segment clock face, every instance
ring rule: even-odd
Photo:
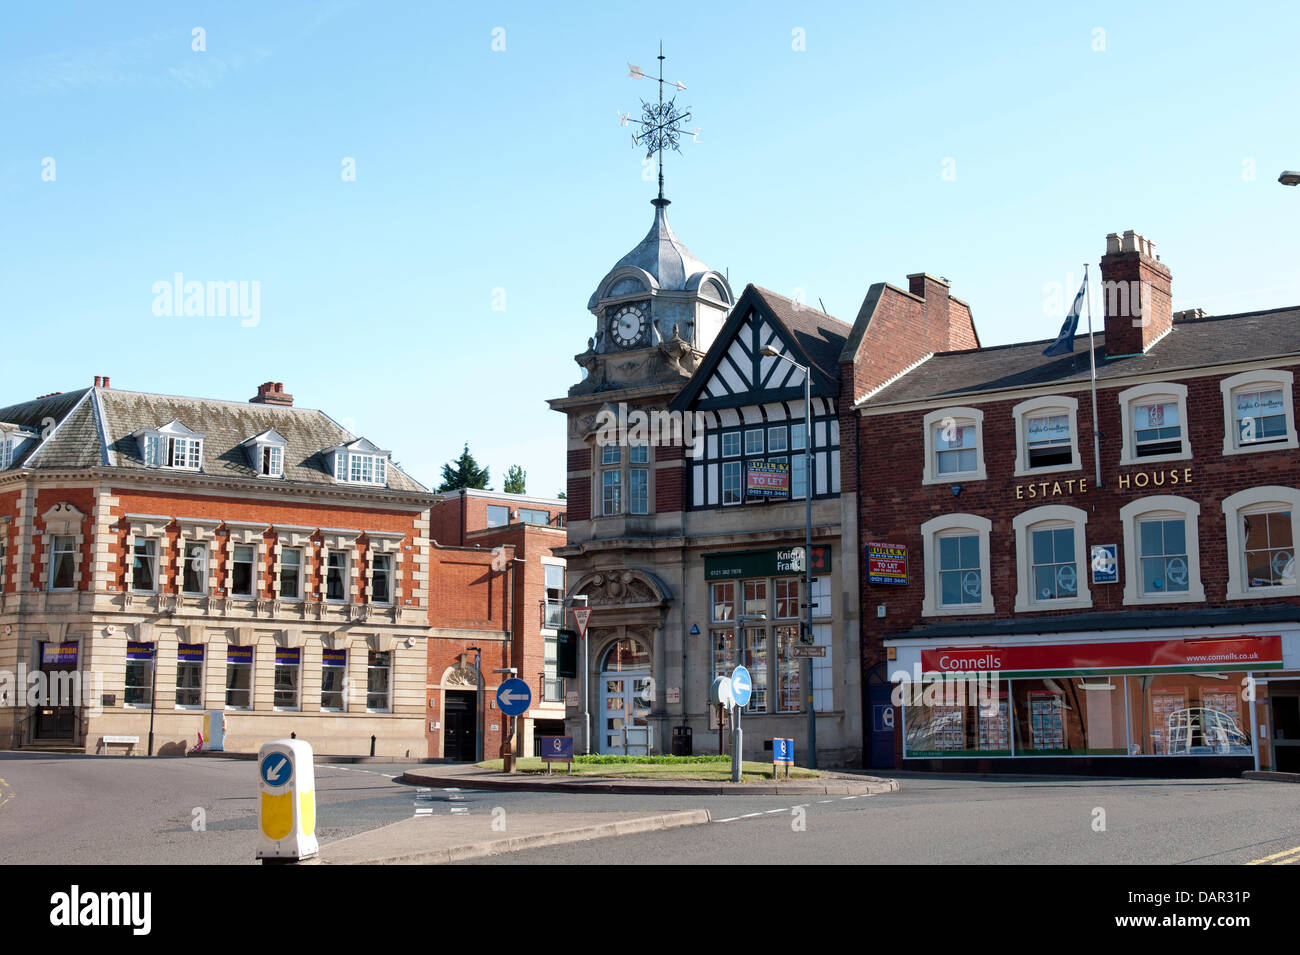
[[[642,338],[646,327],[647,321],[645,314],[638,306],[628,305],[619,308],[610,319],[610,335],[619,346],[626,348],[631,346]]]

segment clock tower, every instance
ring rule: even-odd
[[[653,199],[654,219],[647,235],[606,273],[586,305],[596,321],[586,352],[574,357],[587,374],[570,392],[570,396],[662,384],[682,384],[693,372],[722,325],[735,299],[726,277],[698,260],[673,232],[666,219],[667,198]]]

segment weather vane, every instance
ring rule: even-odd
[[[692,117],[689,108],[679,111],[674,99],[664,102],[664,85],[670,85],[680,92],[687,88],[680,82],[666,82],[663,78],[663,63],[662,42],[658,58],[660,62],[658,79],[659,90],[658,103],[642,101],[642,119],[632,119],[629,114],[619,113],[620,125],[626,126],[630,123],[642,126],[641,132],[632,134],[634,145],[643,146],[647,149],[646,159],[658,152],[658,201],[664,201],[663,186],[663,152],[666,147],[680,152],[679,137],[684,134],[691,135],[691,130],[682,128],[682,124],[689,123]],[[647,78],[641,68],[629,63],[629,77],[636,79]]]

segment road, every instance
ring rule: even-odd
[[[495,810],[560,813],[708,809],[715,822],[690,829],[598,840],[495,857],[487,864],[798,863],[899,863],[1240,864],[1274,856],[1276,862],[1300,862],[1300,785],[1237,780],[1143,780],[1004,779],[903,776],[900,792],[855,798],[767,796],[666,796],[417,791],[394,781],[405,766],[317,765],[318,834],[322,845],[422,813],[479,815],[489,827]],[[255,762],[218,759],[113,759],[0,753],[0,862],[7,864],[254,864],[257,782]]]

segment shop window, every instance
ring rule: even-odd
[[[927,616],[992,613],[994,608],[992,596],[988,585],[991,521],[978,515],[952,514],[931,519],[922,525],[924,594],[922,613]]]
[[[135,538],[133,543],[132,582],[132,590],[136,592],[151,593],[157,591],[157,562],[158,540]]]
[[[834,695],[835,677],[833,667],[833,648],[831,644],[831,634],[832,628],[830,624],[813,624],[814,645],[825,647],[825,656],[811,658],[813,677],[814,707],[817,712],[831,712],[834,708]]]
[[[252,685],[254,654],[254,648],[250,646],[227,646],[226,678],[226,696],[225,707],[231,709],[252,709]]]
[[[251,545],[234,545],[233,550],[231,592],[233,596],[248,597],[253,596],[255,558],[256,554],[255,547]]]
[[[777,651],[777,708],[777,712],[789,713],[802,711],[803,703],[802,681],[803,659],[794,657],[792,652],[796,646],[800,645],[799,636],[800,629],[798,625],[781,625],[774,628]]]
[[[1300,489],[1281,486],[1265,486],[1238,492],[1222,501],[1227,537],[1228,572],[1227,595],[1229,599],[1271,598],[1300,595],[1295,558],[1295,542],[1300,536]]]
[[[983,455],[982,429],[983,411],[971,408],[950,408],[932,412],[924,416],[925,458],[923,473],[923,484],[946,483],[962,480],[984,480],[986,476]]]
[[[710,631],[712,651],[712,670],[713,678],[730,675],[737,665],[744,665],[750,671],[753,687],[751,698],[744,711],[748,713],[768,712],[768,636],[766,627],[754,627],[715,629]]]
[[[1009,683],[987,675],[978,683],[972,674],[968,679],[953,680],[928,688],[922,684],[906,684],[904,691],[904,755],[908,757],[1011,756],[1010,713],[1007,696]]]
[[[1130,712],[1130,754],[1148,756],[1202,756],[1206,755],[1251,756],[1253,751],[1249,731],[1249,714],[1241,698],[1241,675],[1232,673],[1198,673],[1194,674],[1159,674],[1127,677]]]
[[[391,684],[391,651],[369,651],[367,661],[367,712],[389,712],[391,708],[390,688]]]
[[[813,618],[832,617],[832,608],[830,594],[830,585],[831,581],[829,577],[813,577],[811,581],[811,597]]]
[[[798,578],[777,578],[774,583],[775,595],[775,619],[796,619],[800,617],[799,598],[800,582]]]
[[[1030,509],[1013,517],[1013,530],[1016,536],[1017,588],[1015,609],[1019,611],[1071,609],[1092,606],[1087,576],[1088,568],[1086,537],[1087,512],[1073,507],[1054,505]]]
[[[725,583],[716,583],[712,584],[711,619],[715,622],[723,622],[735,620],[735,591],[736,585],[733,581]]]
[[[301,659],[300,649],[277,647],[275,653],[273,704],[276,710],[295,710],[299,708],[300,693]]]
[[[207,592],[206,570],[207,564],[207,544],[190,542],[183,544],[184,552],[184,558],[182,578],[182,590],[184,594],[199,595]]]
[[[1187,418],[1187,386],[1174,383],[1153,383],[1128,389],[1120,393],[1118,397],[1123,427],[1120,465],[1191,458]]]
[[[343,649],[327,649],[323,651],[321,677],[321,707],[323,711],[336,712],[345,712],[345,690],[347,669],[347,651]]]
[[[1063,395],[1031,399],[1017,404],[1012,410],[1017,440],[1017,453],[1014,472],[1016,476],[1074,470],[1082,467],[1078,448],[1077,399]]]
[[[176,677],[176,708],[201,708],[203,700],[203,666],[206,647],[202,644],[179,644]]]
[[[76,559],[76,540],[75,536],[56,535],[52,537],[49,572],[49,587],[51,591],[72,590],[74,586]]]
[[[1198,533],[1199,503],[1175,496],[1155,496],[1130,502],[1120,510],[1124,531],[1125,573],[1124,604],[1143,604],[1175,602],[1204,602],[1204,592],[1200,577]]]
[[[293,600],[301,600],[302,594],[303,549],[286,547],[281,550],[280,559],[280,595],[282,599]]]
[[[127,647],[124,692],[124,702],[127,707],[148,707],[152,700],[154,669],[154,656],[157,648],[154,643],[128,642]]]
[[[1224,455],[1299,448],[1293,402],[1293,373],[1285,370],[1262,370],[1249,372],[1223,379],[1220,384],[1224,410]]]
[[[765,615],[768,609],[767,602],[767,579],[762,579],[743,581],[744,605],[743,613],[750,617]]]

